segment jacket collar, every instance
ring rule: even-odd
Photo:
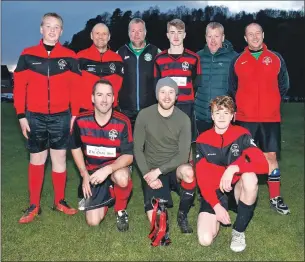
[[[61,45],[59,41],[55,44],[55,45],[54,49],[55,48],[61,47]],[[41,39],[39,43],[40,46],[44,47],[43,39]]]
[[[89,48],[90,52],[100,55],[100,52],[99,51],[93,43]],[[110,50],[109,46],[107,45],[107,51],[106,49],[105,53],[109,51],[108,50]]]
[[[263,52],[267,50],[267,46],[264,42],[262,46],[263,46],[262,50],[263,48]],[[245,46],[245,50],[244,48],[245,52],[251,53],[248,46],[246,48]]]

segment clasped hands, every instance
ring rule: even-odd
[[[158,189],[162,187],[163,185],[161,181],[158,177],[162,174],[159,168],[155,169],[150,170],[144,177],[143,177],[149,186],[153,189]]]

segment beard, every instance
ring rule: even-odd
[[[159,105],[160,105],[162,109],[167,110],[171,109],[174,105],[175,103],[175,101],[173,101],[169,103],[164,103],[163,101],[159,101]]]

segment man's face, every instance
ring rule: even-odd
[[[219,130],[225,130],[229,127],[230,123],[233,118],[234,114],[233,114],[226,108],[222,106],[223,107],[217,108],[217,107],[215,104],[212,109],[212,115],[211,115],[214,122],[215,127]]]
[[[111,110],[114,99],[113,91],[111,86],[106,84],[98,84],[96,87],[94,94],[92,96],[92,101],[96,110],[103,114],[105,114]]]
[[[172,26],[170,26],[168,31],[167,33],[167,37],[169,40],[171,46],[179,46],[183,45],[183,41],[186,35],[185,30],[181,29],[177,29],[176,27]]]
[[[144,26],[142,23],[131,23],[129,29],[129,36],[130,40],[135,47],[139,47],[143,45],[145,39],[146,33]]]
[[[107,47],[107,45],[110,39],[110,34],[108,29],[106,26],[99,24],[93,28],[93,29],[91,33],[91,39],[92,39],[95,46],[99,49],[101,49]]]
[[[249,49],[256,51],[256,50],[260,50],[262,47],[264,36],[264,34],[260,26],[255,24],[254,24],[247,26],[245,37],[244,35],[245,40],[248,44]]]
[[[212,54],[216,53],[218,49],[222,47],[222,44],[224,40],[224,35],[221,29],[220,28],[216,28],[214,29],[208,28],[206,35],[206,39],[207,45],[209,49]]]
[[[60,20],[54,17],[48,16],[43,19],[43,23],[40,27],[40,32],[42,35],[43,39],[43,43],[49,45],[55,45],[58,41],[63,31],[62,26],[62,24]]]
[[[166,86],[159,88],[158,98],[158,102],[161,107],[165,110],[169,110],[170,109],[174,106],[176,99],[176,93],[174,88]]]

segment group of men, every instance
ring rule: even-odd
[[[40,198],[44,175],[45,164],[49,149],[52,166],[52,178],[54,189],[54,209],[69,215],[77,214],[77,210],[69,206],[65,199],[66,169],[66,151],[70,148],[81,178],[79,210],[84,210],[87,224],[93,226],[99,225],[112,204],[117,216],[117,229],[125,232],[129,227],[127,204],[132,192],[131,166],[135,167],[140,175],[144,197],[144,209],[152,223],[155,199],[164,199],[167,208],[172,207],[171,189],[180,195],[177,221],[182,233],[192,233],[193,229],[188,222],[187,215],[194,202],[195,192],[198,184],[200,199],[200,206],[197,229],[199,243],[204,246],[210,245],[218,233],[220,224],[231,225],[228,209],[233,208],[237,213],[232,232],[231,249],[236,252],[244,250],[246,246],[244,233],[253,215],[258,191],[257,174],[268,174],[268,184],[271,207],[283,215],[290,212],[280,193],[280,173],[276,156],[280,149],[280,101],[289,88],[289,79],[284,60],[279,54],[269,50],[263,42],[264,34],[262,27],[256,23],[249,24],[245,29],[245,39],[248,45],[242,53],[237,54],[229,41],[225,39],[223,26],[215,21],[206,26],[206,46],[196,54],[182,45],[186,36],[185,23],[177,18],[167,23],[167,31],[170,47],[163,51],[146,41],[145,22],[139,18],[131,19],[128,28],[129,42],[116,52],[109,49],[108,43],[111,37],[108,27],[101,23],[96,24],[91,31],[92,46],[76,54],[58,43],[63,30],[63,20],[57,13],[48,13],[43,16],[40,28],[42,39],[38,45],[25,49],[20,56],[15,73],[14,104],[23,134],[27,140],[27,147],[30,153],[30,160],[28,173],[30,205],[18,222],[28,223],[41,213]],[[196,141],[196,159],[192,158],[192,144]],[[165,238],[169,239],[168,231]]]

